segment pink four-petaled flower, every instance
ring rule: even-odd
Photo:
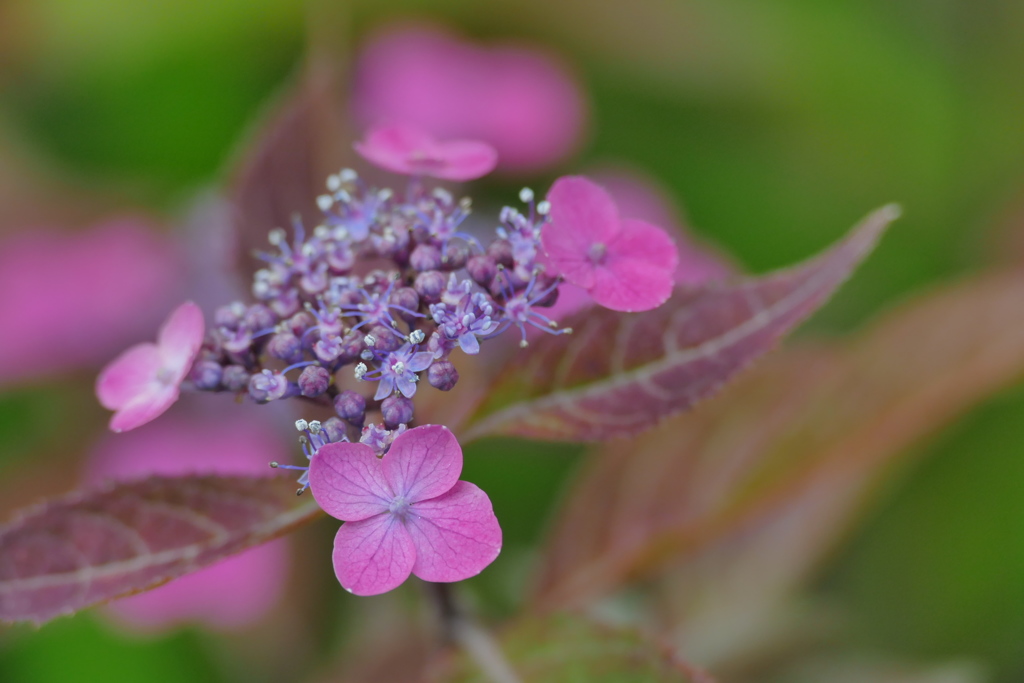
[[[409,175],[421,175],[456,181],[467,181],[481,177],[493,171],[497,163],[497,152],[490,144],[474,140],[455,140],[441,141],[416,128],[403,125],[381,125],[369,130],[364,140],[355,144],[356,151],[375,165],[394,172]]]
[[[674,275],[678,262],[678,250],[669,235],[659,227],[637,219],[621,219],[612,197],[597,184],[577,175],[558,178],[548,194],[551,221],[542,228],[541,239],[550,267],[566,280],[587,290],[598,304],[614,310],[631,312],[653,309],[665,302],[673,291]]]
[[[196,304],[187,301],[173,311],[159,331],[157,343],[142,343],[129,348],[103,369],[97,381],[96,392],[102,406],[115,411],[110,422],[110,429],[119,432],[136,428],[154,419],[167,410],[178,398],[181,384],[191,368],[203,341],[204,325],[202,313]]]
[[[310,467],[310,486],[315,499],[328,514],[345,521],[335,537],[333,559],[336,576],[344,588],[357,595],[374,595],[392,590],[413,574],[428,582],[454,582],[477,575],[500,554],[502,533],[488,496],[473,484],[459,480],[462,468],[462,451],[453,434],[444,426],[426,425],[407,430],[395,439],[386,455],[379,458],[370,447],[360,443],[331,443],[322,447],[313,458]]]

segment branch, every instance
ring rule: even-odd
[[[459,608],[451,584],[443,583],[426,583],[437,610],[444,640],[462,648],[492,683],[522,683],[505,657],[498,644],[488,631]]]

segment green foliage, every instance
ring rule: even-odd
[[[58,681],[75,681],[83,683],[134,683],[142,679],[150,683],[215,683],[222,680],[197,633],[183,631],[170,636],[145,638],[132,637],[95,618],[62,619],[42,631],[27,627],[6,634],[0,644],[0,680],[22,683],[50,683]]]

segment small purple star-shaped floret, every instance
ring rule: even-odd
[[[362,429],[359,442],[370,447],[378,456],[382,456],[387,452],[395,438],[406,431],[406,425],[402,424],[397,428],[393,430],[388,430],[384,425],[378,424],[369,424]]]
[[[378,370],[366,374],[363,378],[368,380],[379,379],[379,384],[374,399],[380,400],[392,394],[396,389],[408,398],[414,397],[419,378],[417,373],[427,369],[434,360],[434,355],[429,352],[416,352],[417,346],[407,343],[398,349],[385,355]]]
[[[496,332],[500,324],[495,318],[495,307],[492,300],[482,292],[467,292],[471,284],[468,280],[455,287],[450,285],[441,302],[430,306],[430,311],[447,348],[458,346],[466,353],[472,355],[479,353],[479,337],[486,337]]]
[[[337,443],[324,445],[311,462],[309,476],[313,495],[325,512],[344,522],[335,538],[333,560],[336,576],[345,590],[358,595],[375,595],[395,589],[412,574],[428,582],[453,582],[475,576],[495,560],[501,550],[502,532],[489,498],[479,487],[459,479],[463,460],[461,448],[452,433],[444,426],[424,425],[398,435],[387,454],[380,458],[365,444]]]

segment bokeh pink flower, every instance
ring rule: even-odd
[[[542,228],[541,239],[552,272],[587,291],[596,303],[612,310],[632,312],[654,309],[668,299],[674,287],[674,274],[679,261],[675,244],[662,228],[638,219],[620,218],[618,209],[610,195],[595,183],[580,176],[567,176],[557,179],[548,194],[551,221]]]
[[[357,595],[375,595],[395,589],[412,574],[429,582],[455,582],[477,575],[495,559],[501,551],[502,533],[488,496],[473,484],[459,480],[463,465],[462,449],[452,433],[444,426],[426,425],[407,430],[395,438],[388,452],[380,459],[370,447],[361,443],[331,443],[321,447],[311,461],[309,475],[312,493],[325,512],[345,522],[336,534],[333,559],[336,576],[345,589]]]
[[[157,343],[142,343],[129,348],[104,368],[97,380],[96,392],[101,404],[115,412],[110,421],[110,430],[117,432],[131,430],[143,425],[165,412],[179,397],[181,384],[190,370],[202,344],[205,328],[202,312],[195,303],[185,302],[174,310],[159,331]]]
[[[126,434],[106,436],[97,446],[87,465],[85,476],[87,483],[97,485],[109,480],[126,481],[154,475],[219,474],[270,475],[269,462],[279,458],[289,450],[278,434],[267,427],[265,423],[236,406],[229,412],[220,410],[202,417],[174,411],[163,419]],[[207,568],[174,580],[154,590],[114,602],[107,609],[117,620],[132,626],[153,630],[190,622],[199,622],[217,629],[233,629],[252,623],[268,612],[278,601],[284,588],[288,570],[287,543],[280,540],[251,549]]]
[[[402,124],[381,124],[370,129],[362,141],[355,143],[355,150],[373,164],[390,171],[406,175],[425,176],[454,181],[467,181],[477,179],[493,171],[498,161],[497,153],[491,145],[477,140],[462,139],[440,140],[416,127]]]
[[[75,232],[39,227],[0,240],[0,315],[5,331],[0,336],[0,386],[102,362],[127,341],[150,332],[159,320],[159,310],[178,292],[182,268],[172,243],[140,220],[124,218],[103,223],[91,228]]]
[[[559,59],[539,49],[513,45],[482,46],[465,41],[435,26],[405,26],[385,30],[367,43],[357,61],[353,101],[356,117],[364,126],[383,121],[411,124],[439,138],[466,138],[484,140],[498,151],[499,170],[520,173],[546,169],[566,159],[580,144],[588,112],[582,90],[569,70]]]

